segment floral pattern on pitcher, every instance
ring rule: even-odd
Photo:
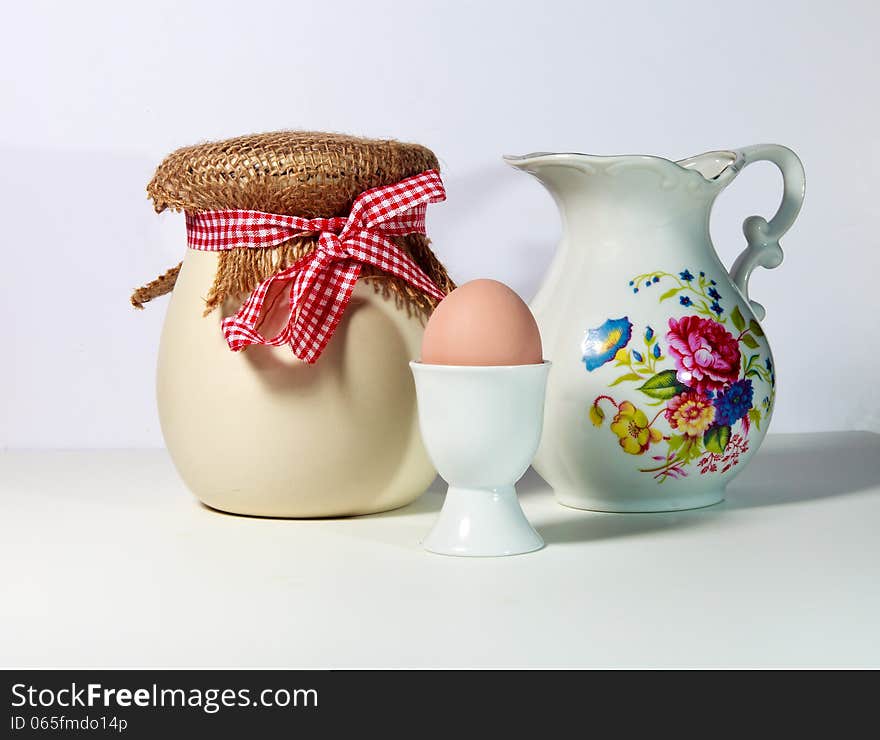
[[[662,280],[673,285],[660,296],[660,302],[677,296],[682,307],[690,308],[700,315],[713,319],[725,325],[727,321],[721,302],[722,297],[717,288],[717,281],[709,278],[701,270],[696,277],[686,268],[676,275],[660,271],[637,276],[628,282],[634,294],[638,293],[641,287],[651,287]]]
[[[659,303],[677,297],[679,305],[694,312],[686,316],[670,316],[661,338],[652,326],[646,326],[637,343],[631,343],[635,328],[627,316],[610,320],[587,332],[582,346],[584,367],[591,373],[613,361],[613,367],[625,369],[608,385],[638,384],[633,388],[645,397],[641,401],[619,400],[605,394],[596,397],[588,411],[593,426],[602,427],[608,413],[613,414],[609,426],[624,453],[636,456],[646,455],[652,462],[638,469],[651,474],[659,482],[691,475],[723,474],[739,463],[740,456],[749,451],[749,432],[753,423],[758,429],[771,410],[775,388],[775,372],[769,355],[763,355],[758,339],[765,335],[754,318],[747,323],[738,306],[726,312],[716,281],[699,272],[696,276],[687,268],[678,273],[656,272],[635,276],[629,284],[635,294],[645,289],[669,287],[659,296]],[[768,384],[770,391],[759,403],[755,396],[755,380]]]

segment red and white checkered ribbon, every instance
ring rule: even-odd
[[[357,197],[348,217],[310,219],[244,210],[223,210],[186,214],[188,245],[194,250],[217,251],[239,248],[263,248],[275,246],[305,233],[321,233],[314,251],[259,284],[236,314],[222,320],[222,331],[231,350],[238,351],[252,344],[279,346],[289,343],[296,357],[313,364],[321,354],[335,330],[349,301],[363,264],[370,264],[402,279],[432,297],[441,300],[445,295],[414,261],[391,241],[391,237],[425,233],[425,215],[427,204],[445,200],[445,192],[438,170],[430,170],[391,185],[367,190]],[[279,334],[267,338],[259,332],[264,306],[272,307],[286,290],[288,294],[288,318]]]

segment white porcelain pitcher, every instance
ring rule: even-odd
[[[560,208],[564,229],[562,241],[532,307],[541,329],[546,359],[553,362],[548,384],[543,439],[534,464],[565,506],[606,511],[639,512],[686,509],[710,505],[723,499],[726,485],[749,462],[765,436],[773,410],[776,378],[772,355],[759,321],[764,317],[764,307],[748,298],[748,279],[755,266],[776,268],[784,257],[778,241],[795,220],[804,199],[804,170],[796,154],[783,146],[764,144],[736,150],[711,152],[676,162],[653,156],[600,157],[567,153],[539,153],[505,159],[512,165],[534,175],[548,188]],[[743,227],[748,245],[728,273],[716,254],[709,235],[710,210],[716,197],[748,163],[765,160],[776,164],[784,176],[784,194],[778,211],[769,221],[757,215],[746,219]]]

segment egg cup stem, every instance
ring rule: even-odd
[[[543,547],[543,540],[530,524],[522,510],[513,484],[491,488],[465,488],[450,485],[441,511],[433,529],[422,545],[430,552],[446,555],[486,557],[515,555],[534,551]]]

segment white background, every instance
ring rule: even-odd
[[[161,158],[178,146],[245,133],[293,127],[413,140],[430,146],[441,159],[450,200],[429,212],[429,228],[436,250],[458,281],[486,275],[509,283],[527,299],[533,296],[560,232],[555,207],[537,182],[501,164],[500,154],[545,150],[657,154],[674,158],[765,141],[787,144],[801,156],[807,169],[807,199],[801,218],[783,241],[787,260],[779,270],[755,274],[751,293],[769,309],[765,327],[775,350],[780,385],[773,431],[880,430],[877,371],[880,247],[874,226],[880,158],[877,31],[880,26],[880,4],[866,0],[826,2],[453,2],[150,2],[142,3],[18,3],[5,6],[0,61],[0,198],[3,210],[0,369],[0,447],[160,446],[153,391],[155,357],[166,298],[136,314],[127,304],[129,291],[179,261],[185,247],[182,216],[154,214],[143,189]],[[769,164],[750,167],[717,201],[711,231],[728,266],[743,245],[739,224],[747,214],[771,214],[779,199],[780,178]]]

